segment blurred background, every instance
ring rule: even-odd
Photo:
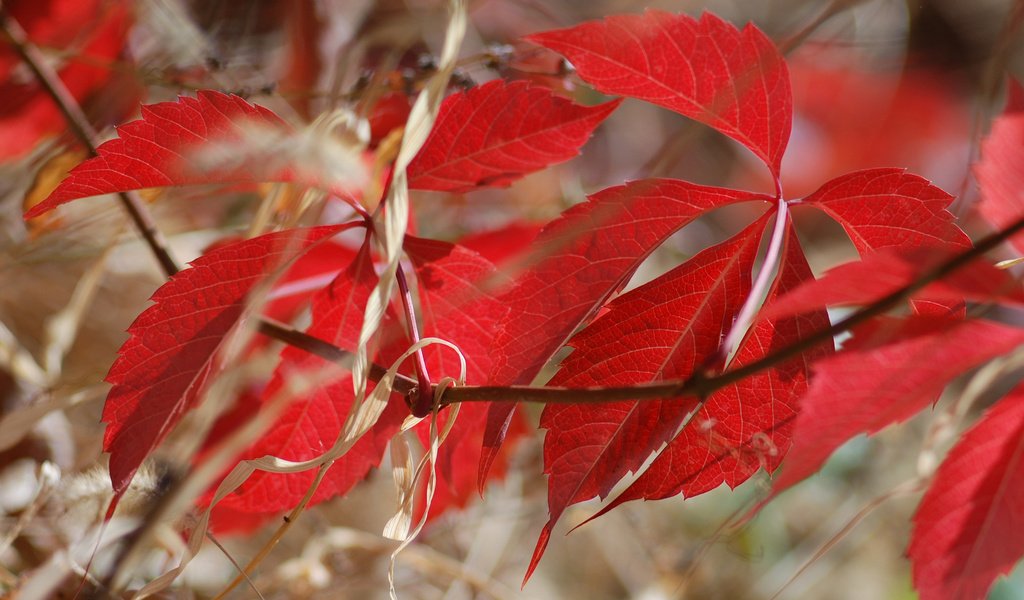
[[[914,599],[905,552],[918,492],[905,485],[936,449],[926,444],[933,417],[927,413],[899,428],[850,443],[834,456],[822,473],[781,496],[744,528],[727,527],[728,521],[765,493],[768,479],[760,475],[736,490],[720,489],[696,498],[627,504],[563,537],[600,507],[596,501],[572,507],[560,525],[537,572],[524,588],[519,585],[541,526],[547,518],[539,432],[518,443],[505,479],[490,486],[484,499],[437,518],[399,559],[397,582],[400,598],[491,598]],[[786,55],[794,88],[795,119],[782,173],[786,197],[800,198],[834,176],[866,167],[901,167],[924,176],[958,198],[952,208],[972,235],[986,232],[971,210],[978,194],[970,170],[982,137],[1004,102],[1006,78],[1024,76],[1020,28],[1024,1],[783,0],[695,2],[680,0],[471,0],[471,23],[452,87],[467,87],[500,77],[533,81],[587,104],[602,101],[555,55],[519,40],[523,35],[650,7],[695,15],[708,10],[738,25],[753,22],[775,40]],[[109,484],[102,470],[100,410],[107,389],[102,382],[129,325],[164,278],[111,199],[81,202],[26,224],[22,210],[41,200],[84,155],[9,46],[0,46],[0,323],[0,592],[14,590],[85,526],[72,507],[98,505]],[[445,4],[436,0],[87,0],[4,2],[48,57],[104,137],[114,136],[113,125],[138,117],[138,104],[165,101],[207,87],[237,93],[299,124],[342,106],[369,120],[371,150],[403,123],[410,101],[433,69],[446,24]],[[415,226],[421,235],[451,240],[512,225],[511,244],[589,193],[632,179],[655,176],[764,191],[772,187],[756,157],[723,136],[671,112],[628,99],[598,131],[579,157],[502,188],[465,195],[421,193],[414,196]],[[394,485],[383,470],[348,495],[307,512],[261,566],[252,581],[266,598],[386,598],[387,566],[393,544],[378,535],[394,509]],[[245,231],[268,189],[182,188],[145,194],[179,261],[195,259],[210,243]],[[751,215],[741,209],[714,212],[676,235],[637,273],[637,282],[651,277],[746,225]],[[212,598],[234,576],[234,567],[221,551],[209,544],[166,598]],[[799,231],[817,272],[854,255],[838,227],[812,215],[797,214]],[[269,530],[221,541],[230,555],[244,564],[270,536]],[[60,468],[60,481],[47,497],[34,501],[44,460]],[[1024,598],[1024,572],[996,585],[992,598]],[[172,564],[156,555],[138,581],[154,577]],[[534,427],[540,410],[530,406],[526,416]],[[254,597],[244,585],[232,597]],[[276,210],[290,211],[286,197]]]

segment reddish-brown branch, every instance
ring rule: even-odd
[[[346,366],[351,362],[353,355],[347,351],[320,339],[295,329],[289,325],[264,317],[258,325],[258,332],[310,353],[326,360]],[[397,393],[408,396],[415,393],[418,387],[416,381],[399,374],[394,381],[393,389]],[[382,379],[388,370],[374,362],[370,367],[370,378],[375,381]]]

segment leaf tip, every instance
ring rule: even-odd
[[[549,521],[544,527],[540,534],[533,554],[522,582],[521,587],[524,588],[535,571],[541,559],[544,554],[549,541],[553,524]]]

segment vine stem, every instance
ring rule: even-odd
[[[288,325],[264,316],[258,324],[258,332],[310,353],[331,362],[346,366],[351,362],[353,357],[352,353],[314,336],[302,332]],[[397,374],[393,386],[395,392],[407,396],[417,393],[418,387],[417,381],[403,375]],[[388,370],[375,362],[370,364],[370,378],[378,382]]]

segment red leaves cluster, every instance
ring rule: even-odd
[[[505,282],[488,258],[466,247],[408,236],[403,245],[418,302],[418,329],[395,302],[377,336],[374,357],[388,365],[418,336],[437,336],[457,344],[467,361],[469,384],[531,385],[561,349],[572,348],[549,385],[572,389],[678,381],[680,389],[756,364],[764,367],[748,377],[712,388],[710,393],[608,403],[549,404],[541,417],[550,514],[529,566],[534,570],[562,513],[572,504],[607,495],[631,471],[637,478],[600,512],[630,500],[699,495],[721,485],[738,486],[759,470],[777,471],[773,495],[815,472],[835,449],[854,436],[904,421],[935,402],[951,380],[1024,343],[1024,329],[962,315],[965,301],[1021,304],[1024,292],[1013,276],[980,260],[929,286],[906,289],[972,245],[947,208],[953,198],[919,176],[895,168],[875,168],[836,177],[803,199],[785,199],[780,171],[793,114],[788,68],[772,42],[755,27],[737,28],[710,14],[698,18],[651,11],[533,35],[526,39],[564,55],[582,79],[601,92],[648,101],[704,123],[745,146],[766,164],[776,186],[772,195],[664,179],[645,179],[598,191],[539,230],[524,225],[466,241],[499,264],[516,248],[525,248],[513,281]],[[269,297],[311,299],[312,321],[306,333],[343,349],[355,347],[365,304],[377,282],[370,226],[360,251],[329,254],[325,268],[308,262],[343,225],[268,234],[213,250],[160,289],[136,323],[108,379],[114,384],[104,412],[115,492],[122,493],[138,466],[197,399],[218,367],[224,342],[246,318],[249,292],[260,281],[298,259]],[[915,583],[925,598],[977,597],[1024,552],[1024,546],[993,534],[994,529],[1020,526],[1022,397],[1019,390],[993,407],[950,453],[920,505],[911,546]],[[496,81],[450,96],[408,174],[413,189],[460,193],[507,184],[531,172],[572,158],[620,100],[587,108],[536,85]],[[84,196],[155,186],[282,179],[339,191],[345,182],[321,181],[292,164],[270,173],[243,168],[196,173],[179,160],[209,141],[231,141],[245,123],[288,129],[272,112],[217,91],[152,106],[78,168],[29,217]],[[514,403],[466,404],[438,458],[442,505],[464,503],[475,481],[482,488],[511,428]],[[301,397],[244,455],[305,460],[332,445],[349,415],[354,397],[350,377],[321,384]],[[985,144],[978,172],[985,196],[981,212],[998,228],[1021,219],[1022,127],[1019,92]],[[639,265],[670,236],[708,211],[742,202],[753,203],[763,214],[731,239],[706,249],[649,283],[622,293]],[[296,503],[313,476],[259,474],[213,509],[219,528],[250,526]],[[798,207],[817,209],[842,226],[862,258],[815,281],[789,215]],[[376,466],[408,410],[396,395],[374,427],[329,472],[313,501],[344,493]],[[779,355],[830,327],[826,306],[869,306],[893,294],[911,301],[914,315],[867,318],[837,353],[828,339],[790,354]],[[280,393],[290,379],[323,370],[324,360],[289,346],[256,402],[257,407]],[[437,380],[458,370],[457,355],[444,348],[428,347],[406,373]],[[405,106],[390,106],[375,117],[376,138],[391,130]],[[748,319],[762,297],[767,308]],[[766,239],[765,266],[757,266]]]

